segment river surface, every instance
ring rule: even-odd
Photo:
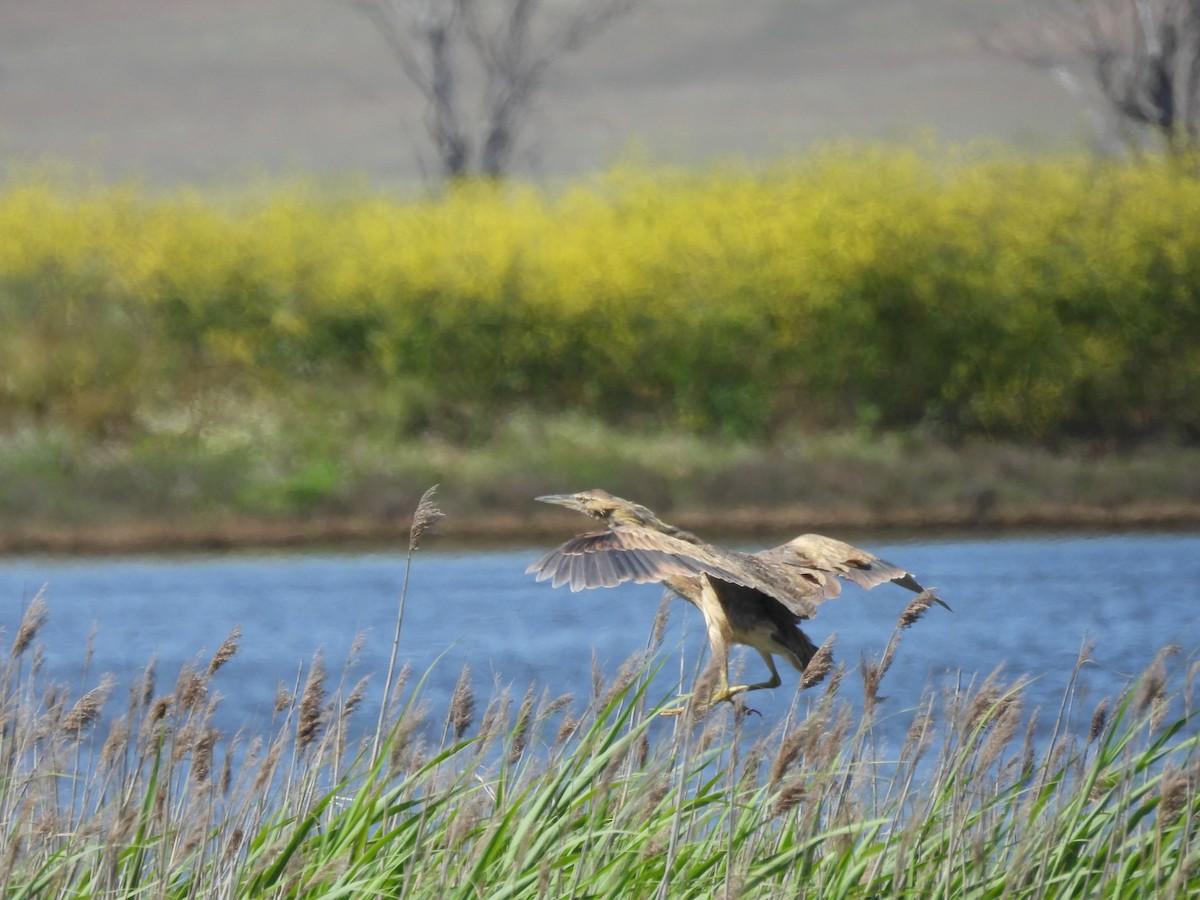
[[[0,625],[5,656],[26,604],[44,586],[50,619],[39,634],[46,674],[70,683],[75,697],[110,671],[126,686],[156,657],[159,693],[169,693],[182,664],[204,665],[235,625],[242,628],[241,649],[214,677],[221,726],[229,730],[265,728],[279,684],[291,690],[318,649],[335,688],[355,640],[362,644],[346,677],[347,688],[368,674],[373,685],[359,723],[369,729],[391,649],[405,563],[403,553],[330,554],[326,553],[117,558],[12,558],[0,560]],[[1191,532],[1097,536],[1035,536],[895,542],[855,539],[937,587],[954,612],[934,607],[903,636],[894,665],[882,683],[888,709],[898,712],[916,705],[926,687],[983,677],[1002,663],[1006,677],[1033,676],[1030,697],[1052,720],[1083,642],[1096,644],[1078,698],[1087,710],[1143,670],[1166,643],[1179,644],[1184,666],[1200,653],[1200,535]],[[435,717],[442,715],[463,663],[469,664],[480,707],[497,687],[510,689],[518,701],[533,681],[553,696],[572,692],[580,708],[592,692],[593,657],[608,678],[648,640],[661,592],[654,584],[574,593],[535,582],[523,571],[546,547],[480,552],[439,552],[435,539],[413,557],[399,656],[428,677],[422,691]],[[880,655],[910,594],[890,584],[866,593],[851,585],[804,627],[817,644],[837,631],[836,658],[847,664],[846,691],[861,694],[858,660]],[[664,698],[681,675],[687,685],[706,645],[700,613],[676,600],[660,653],[664,672],[651,688]],[[799,678],[785,669],[783,686],[748,698],[767,722],[787,713]],[[761,662],[753,651],[734,652],[750,680],[761,679]],[[109,711],[124,709],[124,688],[117,688]]]

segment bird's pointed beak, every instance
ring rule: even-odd
[[[578,501],[573,494],[554,494],[535,497],[536,501],[578,510],[579,506]]]

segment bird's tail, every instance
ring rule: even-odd
[[[818,648],[801,628],[791,628],[784,643],[787,651],[785,655],[789,663],[799,672],[803,672],[815,654]]]

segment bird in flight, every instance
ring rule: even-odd
[[[840,594],[839,578],[869,589],[889,581],[919,594],[924,590],[912,574],[864,550],[819,534],[805,534],[774,548],[752,553],[712,546],[692,534],[661,521],[649,508],[597,489],[577,493],[540,496],[536,500],[580,511],[605,527],[575,537],[540,558],[525,570],[556,588],[567,584],[573,592],[587,588],[610,587],[629,580],[638,583],[657,582],[699,608],[705,620],[711,651],[719,666],[719,682],[710,699],[713,704],[749,691],[779,687],[782,682],[773,657],[778,654],[802,674],[818,649],[798,624],[815,615],[819,604]],[[729,685],[727,654],[734,643],[756,648],[768,668],[770,679],[757,683]],[[941,599],[929,594],[930,599],[950,609]]]

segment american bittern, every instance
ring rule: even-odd
[[[710,701],[730,700],[742,692],[778,687],[782,682],[772,655],[779,654],[801,674],[818,649],[797,623],[814,615],[820,603],[840,594],[840,577],[867,589],[889,581],[915,592],[924,590],[912,574],[852,545],[817,534],[805,534],[773,549],[750,553],[711,546],[690,533],[663,522],[649,509],[598,489],[571,494],[540,496],[537,500],[577,510],[601,522],[606,529],[579,535],[543,556],[526,570],[556,587],[568,584],[572,590],[614,586],[623,582],[659,582],[700,609],[704,617],[713,658],[719,666],[719,682]],[[771,678],[759,683],[729,685],[728,652],[733,643],[756,648],[768,668]]]

